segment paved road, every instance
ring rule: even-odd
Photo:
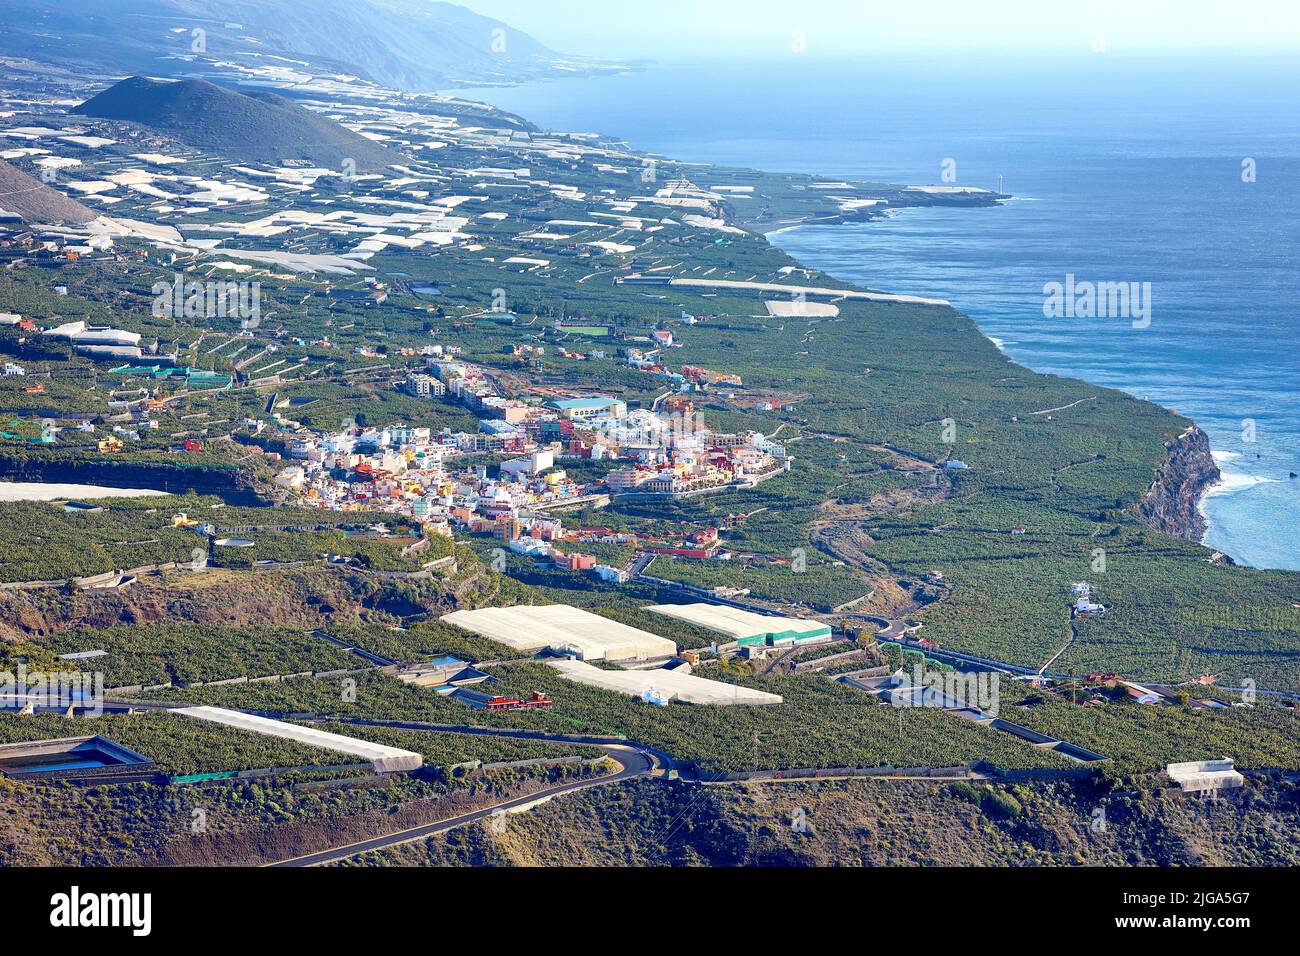
[[[580,780],[554,786],[532,794],[437,822],[271,864],[268,867],[304,867],[328,864],[350,858],[359,854],[419,840],[487,818],[497,813],[525,807],[559,795],[600,786],[605,786],[650,774],[656,768],[655,760],[645,752],[632,747],[611,745],[603,748],[608,756],[622,766],[618,773],[594,779]]]
[[[906,635],[916,628],[904,619],[886,619],[872,616],[872,621],[884,624],[882,629],[877,632],[877,637],[892,640],[900,641],[905,639]]]
[[[1050,667],[1074,644],[1078,637],[1077,629],[1073,623],[1070,624],[1070,637],[1039,669],[1039,675],[1045,674]]]
[[[995,670],[1000,670],[1013,675],[1030,676],[1041,676],[1052,678],[1052,675],[1042,674],[1034,669],[964,653],[945,649],[923,647],[905,637],[893,637],[883,631],[877,634],[878,640],[904,647],[905,649],[920,651],[932,658],[954,662],[988,667]]]

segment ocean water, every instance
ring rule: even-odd
[[[599,131],[672,158],[877,181],[938,184],[946,160],[960,185],[996,188],[1000,178],[1014,201],[981,210],[907,210],[871,224],[796,227],[773,233],[770,239],[809,265],[874,289],[947,297],[1016,360],[1034,369],[1085,379],[1161,403],[1197,420],[1208,433],[1226,480],[1202,502],[1210,527],[1205,542],[1255,567],[1300,568],[1300,481],[1288,476],[1300,470],[1300,64],[1268,59],[1144,60],[1101,54],[1069,60],[956,63],[827,63],[796,57],[766,63],[662,64],[624,76],[558,81],[511,88],[464,91],[554,129]],[[1080,281],[1150,283],[1150,325],[1137,329],[1130,318],[1049,318],[1044,315],[1044,285],[1072,274]]]

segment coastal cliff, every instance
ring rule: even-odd
[[[1207,523],[1197,507],[1201,496],[1221,478],[1221,473],[1212,456],[1208,437],[1196,426],[1192,426],[1171,442],[1166,443],[1166,456],[1157,471],[1152,485],[1139,504],[1141,518],[1155,530],[1189,540],[1200,541],[1207,529]]]

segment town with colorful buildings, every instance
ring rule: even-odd
[[[631,540],[633,536],[599,529],[595,532],[567,531],[555,513],[608,503],[615,496],[682,497],[755,485],[792,468],[785,447],[758,433],[728,434],[712,431],[699,419],[687,392],[673,395],[653,409],[629,409],[623,400],[605,395],[569,396],[527,401],[504,397],[482,368],[450,358],[452,349],[428,357],[426,372],[410,372],[392,387],[419,398],[448,396],[480,417],[477,433],[393,424],[381,428],[353,426],[324,434],[278,417],[278,428],[286,434],[284,461],[276,483],[308,504],[334,511],[375,510],[417,519],[430,534],[491,534],[512,551],[615,582],[626,580],[626,570],[599,565],[591,556],[558,552],[553,543],[567,538],[609,544],[632,544],[647,552],[711,558],[719,548],[717,529],[703,529],[679,539]],[[564,463],[606,462],[613,466],[600,478],[578,481],[565,470]]]

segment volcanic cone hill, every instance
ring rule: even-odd
[[[277,164],[288,161],[304,161],[332,169],[343,169],[350,159],[357,170],[377,169],[405,158],[325,117],[272,93],[249,94],[233,91],[202,80],[167,81],[132,76],[76,107],[73,112],[87,116],[133,122],[155,129],[195,148],[215,152],[242,162]]]

